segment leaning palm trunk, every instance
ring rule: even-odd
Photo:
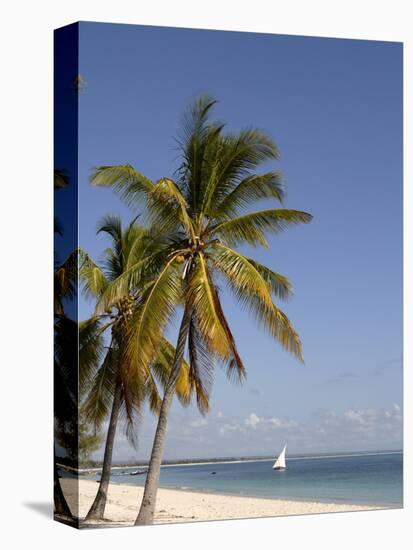
[[[111,471],[112,459],[114,442],[119,414],[121,403],[121,397],[122,389],[119,380],[116,385],[111,414],[108,429],[105,447],[104,457],[100,482],[98,491],[94,501],[85,519],[86,521],[103,519],[106,503]]]
[[[59,478],[57,464],[56,459],[56,455],[54,452],[54,508],[55,514],[65,516],[72,519],[72,515],[70,509],[63,493]]]
[[[185,347],[190,325],[191,314],[188,308],[185,308],[179,332],[175,355],[169,378],[165,388],[164,396],[159,414],[157,427],[155,435],[145,484],[144,493],[140,509],[135,525],[147,525],[153,523],[156,501],[157,492],[159,485],[160,470],[167,428],[168,416],[172,403],[175,390],[175,386],[178,378],[184,354]]]

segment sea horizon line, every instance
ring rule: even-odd
[[[237,463],[245,463],[265,461],[272,461],[277,457],[265,455],[267,456],[241,457],[226,457],[212,458],[177,459],[176,461],[172,459],[167,460],[162,464],[162,468],[182,466]],[[318,459],[341,458],[363,456],[371,456],[397,454],[403,454],[403,449],[393,449],[391,450],[361,451],[336,452],[331,452],[308,454],[293,454],[289,455],[288,460]],[[149,465],[147,461],[143,461],[132,463],[120,463],[112,465],[112,470],[135,468],[145,468]],[[97,471],[101,470],[101,466],[96,466],[75,468],[59,463],[58,465],[73,471]]]

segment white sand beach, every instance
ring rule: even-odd
[[[308,514],[371,510],[381,508],[374,506],[298,501],[222,495],[160,488],[158,492],[155,520],[157,524],[168,523],[204,521]],[[132,525],[136,517],[144,488],[111,483],[109,490],[104,525]],[[95,481],[87,480],[79,480],[79,515],[82,519],[86,514],[97,491],[98,485]],[[73,511],[77,510],[76,495],[76,487],[77,481],[73,479],[61,479],[64,492]]]

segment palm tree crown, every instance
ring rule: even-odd
[[[147,283],[144,277],[139,281],[135,280],[133,285],[114,301],[106,304],[105,311],[100,315],[94,315],[89,319],[80,323],[79,332],[79,371],[84,405],[82,410],[88,420],[99,426],[108,416],[117,384],[121,385],[121,413],[126,419],[127,436],[134,445],[136,432],[134,425],[134,418],[140,411],[144,402],[148,400],[150,408],[154,413],[159,410],[161,399],[158,385],[164,385],[168,375],[174,354],[174,348],[166,338],[162,338],[152,363],[141,370],[131,369],[124,356],[123,349],[127,344],[134,309],[140,300],[140,294]],[[80,276],[82,280],[84,294],[99,301],[111,283],[115,283],[129,267],[159,249],[160,243],[150,237],[150,232],[136,223],[136,218],[123,230],[120,218],[113,216],[106,216],[99,222],[97,232],[108,235],[112,245],[107,248],[100,267],[86,252],[80,250]],[[188,405],[194,388],[190,383],[188,378],[189,368],[185,362],[182,367],[176,389],[177,394],[182,404]],[[204,393],[198,397],[208,408],[208,395]],[[104,334],[110,332],[109,345],[105,346]]]
[[[189,334],[190,354],[194,360],[194,368],[200,367],[200,359],[205,357],[205,350],[224,361],[230,374],[244,375],[245,371],[221,305],[219,293],[215,282],[218,275],[223,276],[239,302],[252,311],[258,322],[286,349],[302,360],[302,350],[299,337],[287,317],[275,304],[274,298],[284,299],[290,295],[292,288],[288,279],[236,250],[239,245],[267,246],[266,233],[277,233],[294,224],[309,222],[313,217],[305,212],[282,208],[273,208],[250,212],[251,205],[258,200],[267,199],[282,203],[285,196],[280,172],[254,173],[264,161],[279,159],[278,148],[265,133],[256,129],[247,129],[235,134],[224,133],[224,125],[210,120],[210,113],[216,102],[205,96],[194,103],[184,120],[182,136],[179,141],[181,160],[174,179],[165,177],[153,182],[129,165],[98,167],[92,175],[92,184],[112,186],[128,204],[136,205],[143,199],[153,226],[167,236],[168,244],[162,251],[163,263],[152,283],[148,286],[137,314],[136,332],[129,348],[130,356],[145,363],[151,360],[165,327],[176,305],[183,302],[190,308],[192,318]],[[156,253],[145,260],[131,265],[122,278],[105,290],[103,304],[122,294],[124,285],[129,286],[130,278],[152,269],[158,257]]]

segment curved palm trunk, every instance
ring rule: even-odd
[[[108,429],[105,447],[104,457],[100,482],[98,491],[94,501],[84,521],[103,519],[106,503],[111,471],[112,459],[114,442],[119,414],[121,403],[121,395],[122,391],[120,382],[118,381],[116,385],[111,414]]]
[[[62,515],[71,518],[73,517],[65,497],[63,493],[58,474],[58,470],[57,466],[56,455],[54,451],[54,513],[58,515]]]
[[[186,307],[182,320],[179,332],[173,365],[170,374],[165,390],[163,399],[159,415],[145,484],[144,493],[139,513],[134,525],[145,525],[152,524],[155,510],[157,492],[159,485],[160,470],[166,434],[168,418],[169,413],[172,403],[176,384],[184,354],[185,346],[188,334],[191,316],[190,312]]]

